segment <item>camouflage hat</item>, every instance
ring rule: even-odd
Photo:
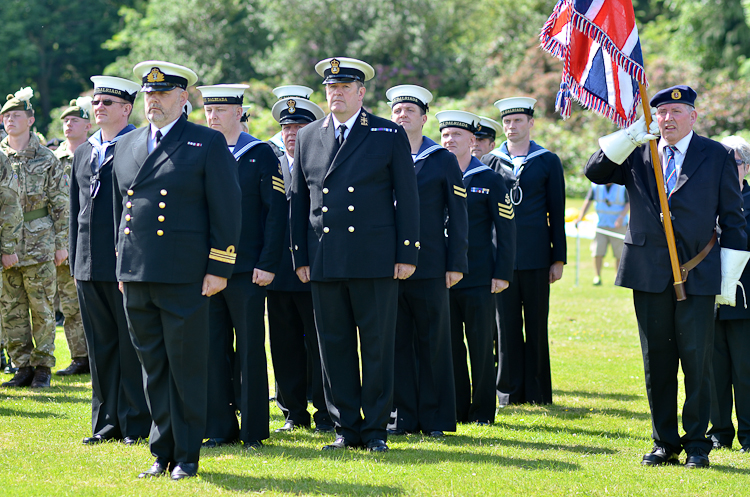
[[[85,96],[70,101],[70,106],[62,113],[61,118],[62,119],[69,116],[73,116],[88,120],[92,114],[93,109],[92,104],[92,97]]]
[[[30,100],[34,95],[33,89],[30,87],[24,87],[14,94],[7,95],[7,100],[0,111],[0,115],[10,111],[18,110],[25,111],[32,110],[32,106]]]

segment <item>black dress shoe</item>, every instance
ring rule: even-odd
[[[724,444],[718,441],[713,441],[712,447],[714,450],[727,449],[731,449],[731,443],[730,445]]]
[[[122,439],[122,443],[129,446],[136,445],[143,442],[145,438],[137,437],[129,437],[127,436]]]
[[[102,435],[98,434],[94,434],[93,436],[83,438],[82,443],[86,445],[92,445],[101,443],[106,441],[106,440]]]
[[[22,387],[31,385],[34,378],[34,370],[31,366],[19,367],[13,378],[9,381],[1,384],[4,387]]]
[[[66,368],[62,370],[58,370],[55,374],[59,376],[63,376],[85,374],[90,374],[90,368],[89,361],[87,357],[81,357],[77,358],[73,358],[71,364]]]
[[[666,448],[658,446],[654,446],[651,452],[643,456],[641,464],[647,466],[670,465],[680,463],[677,454]]]
[[[445,437],[445,435],[443,431],[437,430],[430,430],[422,432],[427,436],[435,438],[440,438]]]
[[[385,441],[380,439],[374,439],[366,442],[366,449],[371,452],[387,452],[389,449]]]
[[[172,463],[166,459],[161,458],[157,458],[151,467],[138,475],[138,478],[144,478],[157,477],[165,475],[170,470]]]
[[[486,420],[478,420],[474,422],[477,426],[489,426],[491,425],[490,421]]]
[[[225,445],[230,445],[238,442],[236,439],[218,438],[210,438],[202,442],[201,446],[205,448],[213,448]]]
[[[332,450],[350,448],[356,448],[360,446],[360,445],[352,442],[348,440],[343,436],[339,436],[333,443],[323,446],[321,450]]]
[[[258,440],[251,440],[253,441],[248,441],[244,442],[244,447],[249,450],[255,450],[259,449],[263,447],[263,445],[262,441]]]
[[[36,366],[33,379],[30,385],[30,388],[49,388],[51,379],[51,371],[49,367],[45,366]]]
[[[386,430],[388,435],[395,436],[402,436],[407,435],[407,431],[405,429],[399,428],[395,428],[397,429],[388,429]]]
[[[322,424],[316,424],[316,426],[314,432],[317,433],[333,433],[336,431],[335,430],[334,426],[330,425]]]
[[[179,480],[183,479],[197,476],[198,467],[198,463],[192,463],[178,462],[175,466],[171,473],[171,480]]]
[[[707,452],[702,449],[698,448],[689,448],[691,449],[686,449],[687,455],[685,467],[693,469],[696,468],[705,468],[709,467],[709,460]]]
[[[309,423],[308,425],[299,424],[295,424],[295,422],[291,420],[287,420],[282,427],[279,428],[275,430],[276,433],[280,433],[289,432],[301,427],[309,428],[310,427]]]

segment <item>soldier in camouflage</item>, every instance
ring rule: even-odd
[[[60,307],[64,316],[64,329],[68,346],[70,351],[71,363],[67,368],[57,371],[56,374],[61,376],[90,373],[88,354],[75,281],[71,274],[67,258],[63,263],[57,266],[57,290],[60,302]],[[69,181],[75,149],[87,140],[88,132],[91,128],[90,117],[92,113],[91,103],[92,97],[81,97],[75,100],[71,100],[70,105],[62,114],[63,128],[66,139],[54,152],[63,167],[63,178],[65,186],[69,190]]]
[[[67,257],[68,195],[60,162],[49,149],[41,145],[37,137],[31,130],[34,120],[30,98],[34,95],[30,87],[11,95],[0,111],[8,136],[0,142],[0,150],[8,156],[15,178],[18,182],[20,203],[23,209],[23,224],[16,250],[19,260],[17,265],[3,272],[3,288],[0,306],[9,355],[18,369],[13,379],[1,385],[8,387],[30,386],[34,388],[44,388],[50,385],[51,369],[55,364],[54,350],[55,328],[53,301],[56,284],[56,265],[60,265]]]
[[[18,257],[15,252],[22,220],[22,210],[18,195],[18,182],[14,175],[7,156],[0,151],[0,251],[2,262],[2,268],[10,268],[18,262]],[[0,364],[0,368],[6,368],[4,350],[5,346],[5,339],[0,326],[0,353],[3,364]],[[2,292],[2,278],[0,278],[0,295]]]

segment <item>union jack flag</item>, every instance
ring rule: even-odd
[[[571,98],[599,114],[608,118],[622,128],[635,122],[640,98],[638,82],[647,86],[640,43],[633,9],[632,0],[559,0],[553,12],[542,29],[540,36],[542,48],[563,61],[564,65],[560,90],[557,97],[556,106],[564,119],[571,115]]]

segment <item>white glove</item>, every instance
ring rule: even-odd
[[[655,140],[660,133],[658,125],[654,119],[647,131],[644,115],[640,119],[627,128],[599,138],[599,145],[606,156],[613,162],[617,164],[622,164],[633,151],[637,147],[651,140]]]
[[[743,288],[739,280],[750,257],[750,252],[746,251],[741,251],[722,247],[720,252],[721,258],[721,294],[716,296],[716,303],[720,305],[728,305],[734,307],[736,302],[736,290],[738,285]]]

